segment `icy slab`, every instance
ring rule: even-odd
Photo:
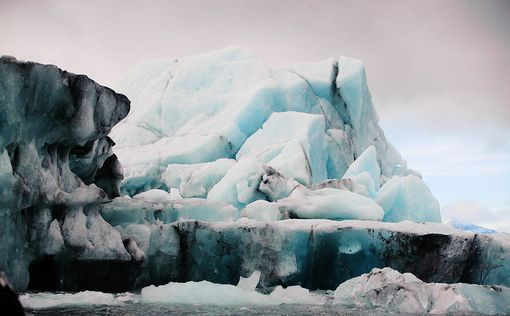
[[[170,188],[178,188],[182,197],[189,198],[197,197],[198,198],[206,198],[210,189],[223,178],[228,171],[236,162],[234,159],[219,159],[215,161],[207,163],[187,164],[171,164],[166,168],[161,177],[163,182]]]
[[[237,209],[231,205],[224,203],[210,200],[195,198],[174,200],[169,198],[170,194],[166,192],[166,199],[157,201],[156,198],[150,199],[140,199],[125,197],[121,197],[114,199],[111,203],[105,204],[100,207],[100,213],[105,220],[110,224],[114,226],[120,225],[154,223],[157,221],[164,223],[170,223],[178,221],[182,219],[191,219],[205,221],[231,221],[239,218],[239,213]],[[151,196],[154,192],[148,191]]]
[[[42,292],[38,293],[28,293],[20,296],[20,301],[25,308],[36,309],[42,309],[64,305],[69,306],[74,305],[78,306],[89,305],[115,305],[120,303],[113,294],[91,291],[84,291],[76,293],[63,293],[59,294]]]
[[[384,210],[384,221],[395,222],[405,220],[409,220],[423,222],[441,222],[440,208],[439,203],[425,183],[421,179],[414,175],[408,175],[403,177],[395,176],[382,186],[377,194],[376,201]]]
[[[237,286],[226,284],[217,284],[206,281],[178,283],[173,282],[160,286],[151,286],[143,288],[139,299],[143,302],[156,303],[191,304],[232,305],[266,305],[289,304],[315,304],[320,305],[326,303],[326,298],[320,295],[312,293],[310,291],[299,286],[294,286],[283,288],[280,286],[276,287],[269,295],[264,295],[254,290],[261,272],[255,271],[247,281],[241,278]]]
[[[174,199],[170,193],[166,191],[158,189],[151,189],[153,190],[146,191],[133,196],[133,199],[141,201],[158,202],[168,202],[174,200]]]
[[[459,283],[455,284],[433,283],[426,283],[417,278],[413,274],[407,273],[402,274],[390,268],[379,269],[375,268],[370,272],[344,282],[335,290],[334,304],[340,304],[349,307],[354,307],[382,312],[403,313],[430,313],[435,314],[458,313],[481,313],[487,315],[500,315],[510,313],[510,288],[497,286],[483,286]]]
[[[238,152],[236,157],[239,158],[248,155],[257,157],[289,178],[293,178],[305,185],[327,179],[326,163],[327,159],[327,146],[323,115],[294,112],[284,112],[282,113],[273,113],[260,129],[248,138]]]
[[[343,220],[353,219],[366,220],[374,220],[378,221],[382,219],[384,215],[383,209],[371,199],[359,194],[348,191],[331,188],[325,188],[312,191],[303,187],[297,187],[288,198],[279,201],[286,205],[286,211],[291,213],[293,218],[310,219],[320,219]]]
[[[388,142],[377,123],[378,119],[372,104],[362,63],[350,58],[329,59],[318,63],[301,64],[284,69],[270,69],[252,53],[244,48],[231,47],[205,54],[143,63],[124,80],[119,88],[133,100],[133,111],[111,134],[119,148],[117,152],[124,168],[123,192],[131,195],[153,188],[163,188],[168,185],[161,176],[170,164],[195,164],[215,161],[221,158],[240,158],[249,154],[257,157],[286,176],[306,185],[333,178],[341,178],[348,166],[370,146],[375,146],[382,174],[391,178],[397,165],[406,174],[406,163]],[[205,196],[202,184],[197,183],[188,188],[194,197]],[[208,178],[205,173],[216,173],[211,168],[199,177]],[[172,174],[165,173],[166,182]]]
[[[242,159],[240,159],[233,167],[229,169],[225,176],[209,191],[207,198],[210,200],[223,202],[234,206],[240,208],[256,200],[265,199],[265,195],[258,190],[262,175],[266,173],[263,162],[256,158],[249,156]]]
[[[376,150],[374,146],[370,146],[351,164],[343,176],[344,180],[349,178],[358,183],[364,185],[372,198],[374,198],[376,193],[379,189],[380,185],[381,171],[379,166],[377,162],[377,154]]]

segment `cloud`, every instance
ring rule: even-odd
[[[444,135],[440,132],[432,133],[427,133],[427,135],[421,135],[417,130],[414,133],[415,138],[399,134],[391,128],[386,131],[391,133],[390,139],[397,147],[404,158],[408,161],[410,166],[418,170],[425,176],[446,176],[467,177],[506,174],[510,175],[510,148],[503,140],[498,146],[483,138],[478,131],[474,131],[470,134]]]
[[[491,208],[473,201],[458,201],[445,206],[441,209],[443,220],[450,219],[465,223],[470,223],[495,230],[501,232],[510,232],[510,205],[499,207]]]

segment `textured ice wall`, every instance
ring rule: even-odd
[[[410,272],[426,282],[492,284],[510,286],[510,241],[507,234],[480,235],[454,229],[446,225],[433,223],[421,224],[409,222],[391,223],[364,221],[292,220],[270,222],[259,222],[244,220],[232,222],[213,222],[183,221],[166,224],[162,221],[149,220],[153,224],[129,224],[128,212],[124,212],[124,217],[111,217],[111,212],[106,218],[116,224],[123,238],[131,243],[130,252],[137,261],[132,263],[139,267],[127,275],[126,270],[109,268],[108,261],[102,264],[103,269],[109,269],[108,279],[121,281],[123,291],[152,284],[165,284],[172,281],[177,282],[208,280],[216,283],[235,284],[240,276],[247,276],[256,271],[261,271],[260,287],[300,285],[309,289],[334,289],[342,282],[368,272],[375,267],[389,267],[402,272]],[[86,287],[92,279],[99,279],[97,272],[80,270],[80,277],[66,281],[53,290],[87,288],[97,290],[106,290],[105,283],[96,283],[94,288]],[[157,214],[161,220],[173,211],[164,209],[159,212],[139,211],[149,218]]]
[[[111,149],[113,141],[107,136],[113,126],[126,116],[130,107],[130,102],[126,97],[96,83],[84,75],[73,75],[54,66],[27,62],[20,62],[11,57],[1,57],[0,63],[0,269],[5,271],[17,289],[25,289],[29,282],[29,265],[50,255],[65,261],[67,256],[89,260],[129,260],[130,256],[123,246],[120,234],[97,214],[97,205],[107,201],[119,194],[119,184],[122,179],[121,167]]]

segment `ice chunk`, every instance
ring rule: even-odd
[[[220,181],[230,168],[234,165],[236,161],[232,159],[219,159],[213,162],[194,164],[170,164],[166,169],[162,175],[163,182],[169,187],[178,189],[182,197],[189,198],[194,197],[205,198],[210,189],[218,182]]]
[[[199,304],[224,305],[244,305],[248,304],[263,305],[288,304],[324,304],[326,300],[323,296],[311,293],[310,291],[299,286],[292,286],[284,289],[280,286],[276,287],[270,295],[265,295],[254,291],[260,276],[260,271],[255,271],[250,278],[246,279],[241,278],[237,286],[225,284],[217,284],[206,281],[197,282],[175,283],[172,282],[161,286],[151,286],[143,288],[141,292],[141,301],[153,303]]]
[[[147,190],[151,188],[158,188],[162,186],[161,174],[169,164],[199,163],[215,161],[220,158],[232,156],[231,146],[226,139],[216,134],[210,135],[188,135],[162,138],[152,143],[143,145],[138,145],[122,146],[116,149],[116,154],[122,162],[124,169],[124,175],[125,179],[122,186],[123,191],[132,194]]]
[[[259,271],[254,271],[249,277],[245,278],[244,277],[240,277],[237,287],[243,289],[247,291],[255,291],[258,283],[259,283],[261,272]]]
[[[262,304],[274,304],[268,296],[259,293],[255,291],[251,291],[231,285],[223,284],[217,284],[206,281],[192,282],[176,283],[172,282],[161,286],[151,286],[143,288],[141,292],[141,300],[145,302],[156,303],[194,304],[229,305]]]
[[[240,159],[233,167],[229,169],[225,176],[209,191],[207,198],[214,201],[219,201],[231,204],[237,208],[241,208],[250,203],[256,200],[265,199],[265,195],[257,189],[264,173],[265,174],[264,164],[258,159],[247,155],[244,159]]]
[[[442,314],[453,313],[458,314],[463,313],[506,314],[510,312],[510,306],[507,302],[510,298],[510,288],[493,286],[489,287],[459,283],[455,284],[425,283],[409,273],[402,274],[390,268],[379,269],[375,268],[370,272],[342,283],[335,291],[334,303],[351,307],[375,309],[382,312],[403,313],[423,313]]]
[[[163,201],[159,202],[153,202],[148,200],[144,200],[125,198],[116,198],[110,203],[101,206],[100,213],[107,222],[114,226],[120,225],[125,226],[131,224],[156,223],[158,221],[165,223],[171,223],[183,219],[192,219],[204,221],[231,221],[239,218],[239,211],[231,205],[221,202],[195,198]]]
[[[242,216],[250,219],[254,219],[260,221],[274,221],[283,219],[283,215],[285,207],[285,204],[280,203],[276,202],[270,202],[263,200],[258,200],[249,204],[248,204],[242,212]]]
[[[431,193],[429,189],[423,181],[414,175],[408,175],[404,177],[395,176],[382,186],[377,194],[376,201],[384,210],[384,221],[396,222],[404,220],[408,220],[424,222],[440,222],[441,220],[439,203]]]
[[[20,301],[25,308],[38,309],[44,309],[58,306],[81,305],[79,306],[88,305],[114,305],[119,303],[113,294],[91,291],[84,291],[73,294],[67,293],[58,294],[42,292],[38,293],[28,293],[20,296]]]
[[[258,157],[288,177],[293,178],[305,184],[309,184],[311,179],[314,182],[326,179],[327,175],[326,162],[327,164],[327,146],[324,122],[324,117],[321,115],[294,112],[273,113],[265,123],[262,128],[247,139],[237,154],[238,158],[249,155]],[[309,169],[308,174],[303,175],[299,172],[307,171]]]
[[[352,163],[344,174],[343,178],[350,178],[355,179],[359,176],[366,172],[370,177],[369,181],[359,179],[358,182],[365,185],[370,192],[375,192],[380,188],[380,183],[381,171],[377,161],[377,152],[375,146],[370,146]]]
[[[165,202],[173,200],[173,199],[170,193],[166,191],[158,189],[154,189],[152,190],[146,191],[133,196],[133,199],[138,200],[144,200],[154,202]]]
[[[366,197],[349,191],[327,188],[312,191],[302,187],[294,190],[288,198],[281,200],[281,202],[286,203],[288,212],[291,212],[296,218],[325,219],[343,220],[348,219],[374,220],[378,221],[382,219],[384,215],[384,210],[371,199]]]

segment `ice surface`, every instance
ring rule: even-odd
[[[173,282],[160,286],[150,286],[142,289],[140,297],[142,302],[159,303],[190,304],[232,305],[263,305],[288,304],[324,304],[326,300],[323,296],[311,293],[310,291],[299,286],[294,286],[283,288],[280,286],[276,287],[268,296],[255,291],[255,287],[261,272],[255,271],[250,278],[246,280],[240,279],[239,284],[235,286],[227,284],[217,284],[206,281],[196,282],[177,283]]]
[[[114,305],[120,303],[113,294],[91,291],[82,291],[84,292],[73,293],[63,293],[59,294],[43,292],[37,293],[30,293],[24,294],[19,297],[20,301],[25,308],[38,309],[43,309],[57,306],[70,305],[75,305],[79,306],[88,305]]]
[[[418,224],[408,221],[393,223],[347,220],[341,221],[319,220],[283,220],[270,222],[243,219],[229,222],[210,222],[182,221],[169,224],[127,224],[120,230],[123,240],[134,240],[146,257],[138,278],[139,285],[164,284],[169,282],[196,281],[205,280],[216,283],[237,284],[240,276],[248,276],[255,271],[261,271],[259,286],[265,288],[278,285],[289,286],[298,285],[310,289],[335,289],[341,282],[368,272],[375,267],[388,266],[400,271],[408,271],[428,282],[495,284],[510,285],[510,272],[507,267],[510,260],[510,240],[506,234],[476,235],[470,232],[455,229],[448,225],[437,223]],[[272,202],[276,208],[283,206],[281,214],[279,209],[273,210],[283,216],[286,208],[279,202]],[[261,220],[258,216],[274,216],[262,213],[253,206],[256,219]],[[262,208],[267,212],[272,206]],[[250,204],[244,211],[251,209]],[[252,204],[265,203],[259,201]]]
[[[133,199],[144,201],[142,200],[153,202],[167,202],[173,200],[173,199],[170,193],[166,191],[158,189],[151,189],[153,190],[146,191],[133,196]]]
[[[384,221],[396,222],[404,220],[408,220],[424,222],[441,222],[439,201],[431,194],[430,190],[422,180],[414,175],[408,175],[403,177],[395,176],[386,183],[382,187],[377,194],[376,201],[384,210]]]
[[[170,164],[195,164],[215,161],[221,158],[257,157],[284,175],[306,185],[333,178],[341,178],[349,165],[370,146],[375,146],[382,174],[390,178],[398,165],[406,175],[406,163],[386,140],[377,122],[377,116],[373,108],[362,62],[344,57],[308,64],[300,64],[284,69],[269,69],[252,53],[244,48],[230,47],[205,54],[143,63],[125,79],[118,88],[133,100],[133,109],[126,120],[113,130],[112,137],[119,147],[116,151],[123,164],[125,176],[123,192],[133,194],[153,188],[163,188],[178,184],[180,171],[173,166],[165,173]],[[181,191],[184,197],[205,197],[206,190],[201,180]],[[199,178],[216,181],[220,175],[216,169],[201,169]],[[374,179],[377,188],[380,179]]]
[[[376,193],[379,189],[380,185],[381,171],[377,161],[377,154],[375,146],[370,146],[352,163],[344,174],[343,178],[350,178],[359,183],[364,185],[367,189],[372,198],[374,198]],[[365,175],[368,174],[368,177]]]
[[[250,203],[256,200],[265,199],[265,195],[258,190],[259,184],[265,171],[263,162],[256,158],[250,156],[239,160],[233,167],[229,169],[225,176],[210,190],[207,197],[209,200],[225,202],[239,208],[241,208]]]
[[[292,213],[293,217],[298,218],[343,220],[350,219],[373,220],[381,220],[384,215],[384,210],[371,199],[361,195],[349,191],[330,188],[325,188],[312,191],[302,187],[297,187],[288,198],[280,201],[287,204],[286,210]]]
[[[282,113],[273,113],[263,125],[262,128],[249,137],[237,153],[237,158],[249,155],[258,157],[272,167],[276,169],[288,178],[293,178],[305,185],[327,179],[327,171],[326,167],[327,157],[327,147],[324,120],[323,115],[311,114],[295,112],[284,112]]]
[[[117,158],[112,152],[113,142],[107,136],[113,126],[128,114],[130,102],[126,97],[96,83],[85,76],[66,72],[54,66],[17,61],[13,58],[0,58],[0,241],[0,270],[4,270],[16,288],[20,290],[26,289],[29,282],[29,265],[47,256],[68,257],[72,252],[72,257],[90,260],[114,260],[121,261],[130,259],[117,232],[97,214],[97,205],[118,195],[120,178]]]
[[[202,198],[206,198],[210,189],[224,177],[227,172],[236,162],[234,159],[220,159],[208,163],[186,164],[170,164],[162,174],[162,181],[170,188],[178,188],[181,196],[187,198],[197,197]]]
[[[400,313],[430,313],[434,314],[457,313],[470,313],[497,314],[501,315],[510,313],[510,288],[495,286],[483,286],[459,283],[455,284],[433,283],[425,283],[409,273],[402,274],[390,268],[379,269],[375,268],[370,272],[344,282],[336,289],[334,303],[366,309]]]
[[[239,213],[236,208],[226,203],[203,199],[196,198],[172,200],[151,201],[150,199],[139,199],[122,197],[114,199],[111,203],[102,205],[100,209],[100,213],[107,222],[115,226],[120,225],[152,223],[159,221],[166,223],[171,223],[183,219],[194,219],[204,221],[231,221],[239,218]]]

